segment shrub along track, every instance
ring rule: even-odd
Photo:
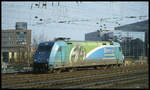
[[[71,72],[54,73],[48,74],[23,74],[15,75],[11,74],[7,75],[2,75],[2,88],[70,88],[87,87],[92,85],[96,85],[93,83],[97,83],[99,81],[104,81],[113,79],[117,79],[119,76],[120,78],[123,77],[134,76],[138,74],[141,75],[146,73],[144,70],[146,69],[148,65],[142,64],[144,65],[140,64],[138,65],[134,65],[123,67],[125,66],[116,67],[105,69],[87,70],[83,70]],[[87,85],[86,83],[90,83],[91,81],[91,85]],[[81,86],[78,86],[79,85]]]

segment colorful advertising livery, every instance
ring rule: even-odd
[[[100,42],[82,41],[69,41],[59,40],[57,41],[47,42],[43,42],[39,44],[38,48],[34,56],[33,68],[35,72],[41,70],[39,71],[47,70],[45,71],[52,70],[58,68],[79,67],[90,66],[98,65],[102,65],[119,64],[123,64],[123,61],[124,57],[121,50],[120,45],[119,43],[115,42]]]

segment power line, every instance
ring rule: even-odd
[[[65,13],[64,9],[60,8],[56,8],[56,13],[58,16],[59,17],[65,18],[63,17],[65,17]],[[86,12],[84,7],[84,10],[80,11],[82,10],[79,10],[79,8],[72,7],[71,8],[78,11],[75,12],[81,12],[79,13],[83,12],[82,13]],[[16,17],[18,18],[14,17],[8,17],[6,18],[17,19],[28,19],[26,18],[20,18]],[[103,22],[107,23],[111,23],[115,22],[114,20],[113,22],[111,21],[104,20]],[[67,9],[70,8],[70,6],[61,5],[60,7],[66,7]],[[31,14],[30,16],[29,20],[30,18],[30,24],[31,22]],[[66,15],[67,20],[69,17]],[[57,10],[58,9],[60,9],[60,12],[58,11]],[[73,16],[73,18],[71,17],[69,18],[75,19]],[[86,16],[91,17],[89,15]],[[45,22],[50,22],[48,21],[47,21]],[[38,13],[40,14],[41,12]],[[45,20],[47,19],[46,17]],[[35,22],[37,22],[36,20]],[[32,23],[31,25],[33,25]],[[88,10],[88,9],[87,8],[87,10]],[[58,15],[58,13],[59,13],[59,14]],[[41,15],[42,15],[43,14],[41,14]],[[4,16],[3,15],[3,17],[4,17]],[[58,20],[59,20],[59,19],[58,18]],[[44,22],[43,21],[43,23],[44,23]]]

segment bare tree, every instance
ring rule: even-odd
[[[38,43],[46,41],[47,39],[46,35],[45,35],[43,31],[39,36],[38,39]]]
[[[32,43],[33,48],[37,48],[38,46],[38,42],[36,38],[33,38],[33,45]]]
[[[33,41],[32,46],[35,50],[36,49],[38,48],[38,44],[47,40],[47,37],[44,33],[43,31],[41,34],[34,37],[33,36]]]

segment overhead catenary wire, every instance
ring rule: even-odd
[[[68,10],[70,9],[74,9],[76,13],[77,11],[78,13],[81,12],[79,13],[84,14],[88,9],[89,8],[84,8],[84,10],[79,10],[80,8],[75,7],[77,6],[69,6],[64,4],[60,4],[59,7],[63,7],[63,9],[59,8],[57,8],[55,9],[56,13],[56,16],[58,13],[58,17],[62,17],[62,19],[63,21],[65,17],[66,19],[70,17],[67,15],[65,9],[64,11],[64,7],[66,9],[69,9],[66,11],[70,11]],[[14,19],[27,19],[23,17],[18,18],[20,17],[14,17],[12,18]],[[106,24],[106,22],[110,23],[114,23],[116,21],[112,22],[107,20],[103,20],[103,22],[105,22]],[[39,12],[37,14],[39,15],[43,15]],[[31,14],[30,16],[29,20],[30,18],[30,24],[31,22]],[[47,18],[45,18],[47,16],[44,16],[44,17],[45,21]],[[56,10],[59,9],[60,9],[60,12]],[[90,17],[90,15],[87,15],[87,17]],[[11,18],[13,17],[10,17],[7,18]],[[18,10],[17,12],[19,13]],[[25,6],[27,6],[26,4]],[[59,20],[58,18],[57,20]],[[32,25],[31,23],[30,25]],[[52,9],[52,8],[51,7],[51,9]],[[30,11],[30,13],[31,13],[31,12]],[[34,11],[34,13],[35,13],[35,12]],[[118,16],[118,18],[119,18],[119,17]],[[111,17],[111,19],[112,19],[112,18]],[[90,21],[90,20],[89,19],[89,21]]]

